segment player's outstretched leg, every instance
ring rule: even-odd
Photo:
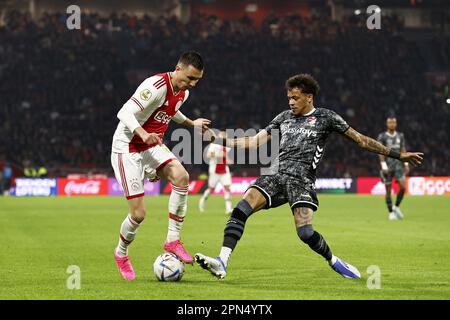
[[[390,184],[386,184],[386,192],[385,199],[386,205],[388,209],[389,213],[388,219],[392,221],[393,220],[397,220],[397,216],[396,216],[394,211],[393,210],[392,200],[391,193],[391,186]]]
[[[198,254],[195,254],[195,261],[204,269],[209,271],[215,276],[219,279],[224,279],[226,275],[227,272],[226,267],[224,263],[221,259],[220,257],[213,258],[211,257],[206,256],[200,253],[196,253]]]
[[[233,209],[232,208],[231,197],[231,193],[230,186],[224,186],[224,194],[225,206],[225,210],[226,214],[231,214]]]
[[[219,256],[215,258],[199,253],[195,254],[195,261],[203,268],[211,272],[215,276],[220,279],[225,278],[230,257],[238,242],[241,238],[243,234],[246,222],[250,215],[264,207],[266,205],[266,201],[263,195],[256,188],[250,188],[244,196],[244,199],[239,202],[233,210],[231,216],[225,225],[223,244]]]
[[[165,166],[162,173],[172,184],[172,190],[170,195],[168,208],[169,210],[169,218],[167,238],[163,247],[165,251],[173,253],[179,257],[183,262],[191,264],[193,260],[180,241],[180,233],[183,225],[187,210],[187,201],[188,193],[189,175],[182,165],[176,160]]]
[[[402,202],[405,192],[405,184],[404,180],[399,180],[398,183],[399,183],[400,189],[397,195],[395,206],[393,208],[396,218],[400,219],[401,221],[404,217],[404,216],[399,207],[401,202]]]
[[[204,212],[205,204],[210,194],[212,193],[214,189],[210,187],[208,187],[204,192],[202,196],[199,201],[199,211],[203,213]]]
[[[326,259],[333,270],[345,277],[350,278],[361,278],[359,271],[356,268],[340,259],[332,254],[331,250],[322,235],[313,229],[312,222],[313,211],[311,208],[301,207],[293,208],[298,237],[314,251],[322,256]]]
[[[203,268],[209,271],[218,278],[221,279],[225,278],[227,265],[232,252],[243,234],[246,222],[249,216],[253,213],[253,209],[249,203],[245,200],[241,200],[233,210],[231,216],[227,222],[225,227],[223,245],[220,253],[218,257],[214,258],[198,253],[195,256],[196,262]]]
[[[142,197],[132,199],[128,200],[131,213],[126,217],[121,226],[118,245],[114,251],[114,256],[119,270],[123,278],[130,281],[135,279],[135,273],[128,256],[128,246],[132,243],[135,238],[138,227],[145,217],[145,211],[144,198]]]

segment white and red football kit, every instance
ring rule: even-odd
[[[117,115],[120,120],[113,137],[111,160],[116,178],[123,188],[127,199],[144,196],[144,171],[157,170],[176,158],[170,150],[164,145],[146,145],[139,136],[133,133],[136,128],[141,127],[149,133],[157,133],[162,139],[172,118],[176,123],[182,123],[187,119],[179,110],[181,106],[187,99],[190,92],[182,90],[174,94],[169,72],[152,76],[143,81],[129,100],[121,108]]]
[[[227,153],[231,150],[230,148],[221,146],[217,144],[211,143],[208,147],[207,154],[210,155],[209,162],[209,171],[208,186],[214,189],[219,182],[224,186],[230,186],[232,182],[231,177],[229,166],[227,164]],[[213,158],[210,156],[214,154]]]

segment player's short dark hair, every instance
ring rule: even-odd
[[[178,63],[180,63],[186,66],[192,65],[192,66],[201,71],[204,67],[203,60],[200,54],[194,51],[187,51],[189,52],[184,52],[180,57]]]
[[[303,94],[304,93],[311,94],[315,97],[318,93],[320,89],[318,82],[309,74],[299,74],[291,77],[286,81],[285,86],[286,89],[289,90],[296,88],[301,89]]]

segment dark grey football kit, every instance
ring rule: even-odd
[[[323,156],[327,138],[332,132],[345,133],[349,127],[345,120],[334,111],[323,108],[316,108],[310,114],[297,116],[290,110],[286,110],[275,117],[265,129],[270,134],[279,129],[280,140],[279,154],[270,169],[273,174],[260,176],[249,188],[255,188],[263,194],[267,202],[266,209],[277,207],[286,203],[290,204],[292,210],[296,207],[307,207],[316,211],[319,205],[315,189],[316,170]]]
[[[380,175],[382,180],[384,184],[388,185],[392,184],[392,178],[394,177],[396,181],[398,181],[405,178],[404,165],[400,160],[395,159],[387,157],[385,160],[388,167],[388,174],[385,176],[380,170]],[[393,135],[387,132],[384,132],[378,135],[378,141],[392,150],[400,152],[401,148],[405,148],[405,141],[404,134],[396,131]]]

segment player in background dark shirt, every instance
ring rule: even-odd
[[[394,220],[403,219],[404,216],[399,207],[405,192],[405,177],[409,172],[409,167],[408,162],[402,162],[396,159],[388,158],[381,154],[379,156],[381,168],[380,174],[382,181],[385,185],[386,189],[386,195],[385,199],[389,213],[388,220]],[[378,137],[378,141],[393,150],[400,152],[406,152],[405,141],[404,134],[396,131],[397,125],[397,121],[395,117],[391,116],[386,121],[387,131],[380,133]],[[399,185],[400,189],[397,195],[396,202],[394,206],[392,204],[391,194],[392,190],[392,178],[394,178]]]
[[[326,139],[330,133],[337,132],[346,136],[359,145],[363,149],[416,165],[421,164],[423,153],[400,152],[392,150],[373,139],[359,133],[348,125],[340,116],[333,111],[322,108],[315,108],[313,101],[319,90],[319,85],[311,75],[301,74],[289,78],[286,82],[287,96],[290,109],[279,114],[265,129],[260,131],[257,136],[222,140],[213,135],[214,142],[232,147],[249,149],[258,147],[268,141],[277,129],[280,133],[280,148],[277,160],[273,166],[271,175],[262,175],[249,188],[244,195],[243,199],[236,205],[225,227],[223,245],[218,257],[214,258],[198,253],[194,256],[196,261],[202,268],[210,271],[217,278],[222,279],[226,276],[228,263],[231,254],[242,236],[247,219],[254,213],[260,210],[276,207],[289,202],[294,218],[299,238],[313,250],[324,257],[335,271],[347,278],[361,278],[358,270],[332,254],[331,250],[322,235],[313,229],[312,223],[313,213],[317,210],[319,205],[314,187],[316,175],[316,169],[323,155]]]

